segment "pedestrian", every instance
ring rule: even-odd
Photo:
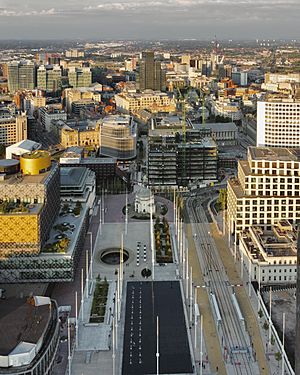
[[[216,366],[216,372],[218,372],[218,366]]]

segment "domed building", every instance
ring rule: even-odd
[[[135,210],[136,212],[141,214],[145,213],[150,214],[151,208],[152,206],[152,213],[155,213],[155,208],[154,195],[149,188],[145,187],[146,186],[141,186],[141,188],[136,192],[135,201]]]

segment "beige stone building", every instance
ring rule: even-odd
[[[0,118],[0,144],[5,144],[3,145],[8,146],[21,141],[27,139],[27,117],[25,113],[20,114],[15,117],[4,118]]]
[[[85,127],[84,129],[80,128],[72,128],[66,125],[65,125],[61,131],[61,145],[67,148],[67,147],[80,146],[85,147],[90,146],[95,147],[99,147],[99,133],[100,125],[98,122],[95,127]]]
[[[239,233],[246,228],[259,224],[272,225],[281,220],[286,219],[293,223],[298,223],[300,219],[300,154],[299,149],[249,147],[247,160],[238,161],[238,177],[228,180],[228,186],[227,209],[228,219],[227,223],[230,233]]]
[[[125,93],[115,94],[115,100],[117,109],[125,113],[135,113],[142,109],[146,109],[154,113],[161,112],[174,112],[176,109],[176,105],[174,97],[168,95],[168,94],[158,91],[147,90],[142,93]]]

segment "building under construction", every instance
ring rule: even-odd
[[[174,116],[157,119],[153,119],[149,132],[148,143],[148,183],[152,186],[186,186],[196,182],[209,182],[216,181],[217,177],[217,170],[218,156],[216,143],[211,137],[211,132],[209,128],[198,129],[194,129],[188,119],[184,127],[182,125],[182,119]]]

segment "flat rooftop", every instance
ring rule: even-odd
[[[237,132],[238,130],[236,125],[232,122],[227,122],[229,123],[207,123],[204,125],[200,123],[193,123],[192,125],[194,129],[198,129],[200,130],[204,129],[209,130],[209,129],[215,132],[226,131],[230,131]]]
[[[0,355],[6,356],[14,350],[19,343],[23,342],[36,344],[40,339],[49,324],[51,313],[51,309],[49,304],[38,306],[36,306],[25,298],[21,299],[11,298],[10,299],[0,300]]]
[[[300,150],[294,149],[285,148],[277,147],[279,148],[263,147],[253,147],[253,146],[248,148],[248,152],[250,153],[252,159],[255,160],[263,160],[278,161],[276,160],[285,161],[300,161]]]
[[[296,230],[288,221],[282,220],[275,225],[272,225],[271,229],[267,229],[267,227],[263,225],[253,225],[250,229],[246,229],[242,232],[242,236],[253,259],[258,259],[261,261],[267,261],[275,257],[297,257],[297,235]],[[262,251],[258,248],[257,243],[261,246]]]
[[[189,346],[182,300],[179,282],[174,281],[150,282],[127,282],[125,330],[124,334],[122,375],[135,375],[156,374],[156,348],[157,332],[156,328],[157,320],[157,315],[159,318],[159,351],[160,355],[159,360],[160,374],[193,374],[190,350]]]

